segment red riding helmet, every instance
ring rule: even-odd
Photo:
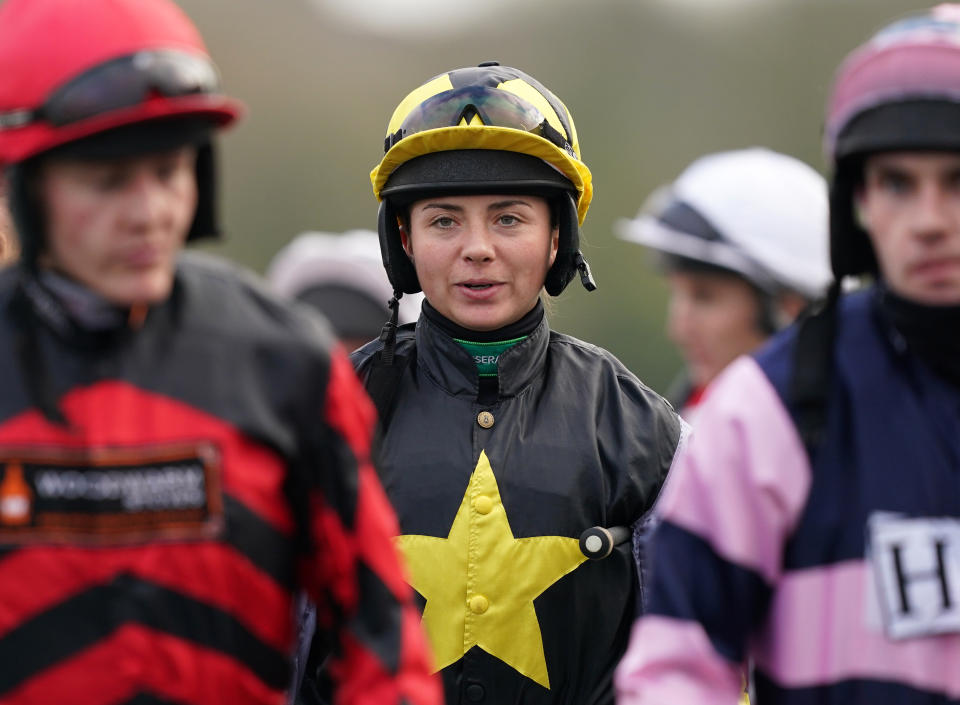
[[[85,145],[102,136],[96,149],[108,146],[107,153],[121,145],[128,155],[186,143],[198,144],[197,173],[198,211],[188,237],[193,238],[216,234],[214,165],[209,131],[233,122],[239,115],[242,106],[221,93],[217,71],[196,28],[178,6],[168,0],[5,0],[0,7],[0,63],[4,74],[0,86],[0,162],[9,170],[11,207],[24,247],[24,258],[29,265],[40,251],[43,234],[43,216],[32,206],[27,182],[32,160],[55,150]]]
[[[235,120],[241,106],[219,92],[218,74],[194,25],[176,5],[166,0],[6,0],[0,7],[0,61],[4,78],[0,83],[0,162],[11,165],[53,148],[112,128],[158,118],[197,116],[221,127]]]

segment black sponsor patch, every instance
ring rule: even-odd
[[[137,543],[160,538],[174,540],[208,538],[219,534],[223,526],[223,503],[219,454],[210,443],[155,446],[88,448],[51,447],[0,448],[0,544],[47,543]]]

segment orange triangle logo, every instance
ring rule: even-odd
[[[17,462],[9,462],[0,482],[0,525],[11,526],[21,526],[30,523],[33,494],[24,478],[22,465]]]

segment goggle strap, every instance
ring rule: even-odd
[[[38,119],[38,115],[37,111],[25,108],[23,109],[17,109],[6,112],[0,113],[0,131],[19,128],[25,126]]]
[[[174,49],[144,50],[110,60],[91,68],[61,85],[37,108],[20,108],[0,113],[0,131],[19,128],[38,121],[46,121],[57,128],[121,108],[131,107],[156,95],[172,98],[196,94],[213,94],[219,92],[219,75],[209,58]],[[101,97],[101,108],[89,105],[91,94]]]
[[[479,113],[475,106],[471,104],[467,104],[460,113],[454,124],[459,125],[463,124],[466,125],[470,125],[474,117],[479,115]],[[486,124],[487,121],[481,120]]]
[[[399,142],[402,137],[402,128],[394,133],[386,136],[384,143],[384,153],[386,154],[390,149],[394,145]]]
[[[560,131],[556,130],[545,118],[539,126],[542,136],[555,145],[563,149],[569,153],[573,154],[571,145]]]

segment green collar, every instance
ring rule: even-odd
[[[509,340],[493,342],[476,342],[453,338],[473,357],[480,377],[497,377],[497,365],[500,354],[526,339],[528,335]]]

